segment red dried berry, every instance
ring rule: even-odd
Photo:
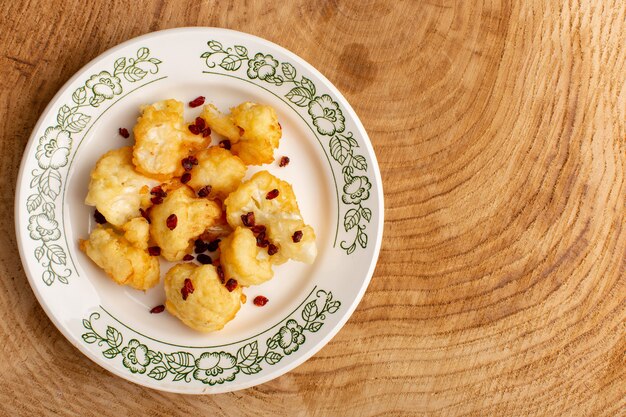
[[[198,254],[205,252],[207,249],[207,245],[204,241],[200,239],[196,239],[194,243],[195,249],[195,253]]]
[[[279,191],[278,189],[274,189],[270,191],[266,194],[266,199],[271,200],[275,198],[279,195]]]
[[[194,293],[194,287],[192,281],[188,278],[187,277],[184,281],[184,285],[181,289],[181,293],[183,300],[186,300],[190,294]]]
[[[256,245],[259,247],[264,248],[269,246],[269,241],[266,239],[265,232],[260,232],[262,233],[259,233],[256,239]]]
[[[221,265],[219,265],[216,267],[216,271],[219,278],[222,284],[225,282],[225,275],[223,269]]]
[[[265,296],[259,295],[260,296],[256,296],[253,301],[254,305],[261,307],[267,304],[268,300],[269,301]]]
[[[166,224],[169,229],[169,230],[173,230],[176,228],[177,224],[177,218],[176,214],[170,214],[166,220]]]
[[[231,144],[230,140],[226,139],[228,140],[224,140],[219,143],[219,147],[223,148],[227,150],[230,150],[231,148]]]
[[[147,224],[151,224],[151,220],[149,216],[149,213],[145,210],[141,208],[139,209],[141,216],[149,223]]]
[[[97,224],[103,224],[107,223],[107,221],[105,217],[96,209],[94,212],[94,218]]]
[[[192,124],[187,127],[192,134],[197,135],[202,132],[201,131],[196,125]]]
[[[159,196],[165,198],[167,195],[167,193],[163,190],[161,186],[160,185],[152,188],[150,192],[151,195]]]
[[[151,198],[151,202],[154,204],[159,204],[163,203],[163,198],[160,196],[155,196]]]
[[[268,250],[267,248],[268,253],[270,256],[276,254],[278,251],[278,247],[273,244],[270,243],[268,246]]]
[[[205,101],[205,97],[204,96],[200,96],[196,98],[188,103],[190,107],[194,108],[199,106],[203,105]]]
[[[181,160],[181,164],[185,171],[191,171],[191,170],[193,167],[193,165],[189,158],[185,158]]]
[[[202,132],[202,136],[205,137],[206,137],[210,136],[211,132],[211,129],[208,127],[206,127]]]
[[[122,136],[124,138],[129,138],[130,136],[130,135],[129,131],[125,128],[119,128],[118,131],[120,136]]]
[[[152,314],[156,314],[161,313],[165,310],[165,306],[163,305],[159,305],[154,307],[150,310],[151,315]]]
[[[248,213],[241,215],[242,223],[243,221],[244,226],[249,227],[253,227],[255,224],[255,216],[253,212],[248,212]]]
[[[196,258],[198,262],[205,265],[212,264],[212,258],[209,256],[203,253],[202,254],[198,254]]]
[[[290,158],[286,156],[282,156],[284,157],[281,157],[279,164],[280,167],[284,167],[288,165],[290,161]]]
[[[218,249],[220,241],[221,241],[220,239],[216,239],[212,241],[207,245],[207,250],[210,252],[214,252]]]
[[[303,236],[303,232],[301,231],[296,231],[292,236],[292,240],[295,244],[296,243],[300,242]]]
[[[198,160],[195,156],[191,155],[188,158],[188,159],[191,163],[193,165],[198,165]]]
[[[238,283],[234,278],[233,280],[232,278],[228,280],[225,285],[227,290],[230,292],[231,292],[237,288]]]
[[[191,179],[191,174],[189,172],[185,172],[181,177],[181,182],[184,184],[188,183]]]
[[[251,226],[251,230],[254,234],[265,233],[266,231],[266,226],[262,225],[256,225],[252,227]]]
[[[148,248],[148,253],[149,251],[150,256],[159,256],[161,252],[161,248],[158,246],[152,246]]]
[[[206,124],[205,120],[201,117],[197,117],[195,120],[195,124],[198,128],[201,131],[205,130]]]
[[[189,254],[186,254],[183,258],[184,261],[192,261],[194,258],[194,256]]]
[[[198,190],[198,192],[197,193],[199,197],[203,198],[207,197],[210,193],[212,189],[213,188],[209,185],[208,185]]]

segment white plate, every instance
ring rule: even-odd
[[[379,170],[368,136],[354,111],[336,88],[313,67],[289,51],[263,39],[235,31],[210,28],[183,28],[153,33],[125,42],[94,59],[69,80],[52,100],[37,123],[24,154],[16,190],[16,229],[21,257],[31,285],[44,310],[66,338],[93,361],[125,379],[159,390],[187,393],[220,393],[246,388],[271,380],[301,364],[326,344],[350,317],[367,287],[379,253],[383,228],[383,195]],[[108,150],[133,143],[117,134],[119,127],[133,128],[140,105],[172,97],[187,102],[202,94],[222,110],[246,100],[270,104],[277,110],[284,134],[276,156],[288,155],[292,163],[281,169],[276,163],[262,167],[293,184],[305,220],[316,229],[319,254],[313,266],[290,262],[277,268],[273,280],[245,290],[249,301],[223,330],[209,334],[196,333],[168,314],[149,314],[151,308],[164,302],[162,284],[144,293],[116,285],[77,248],[78,239],[87,237],[93,225],[92,209],[84,204],[90,171],[99,157]],[[250,302],[257,295],[265,295],[271,301],[261,309]],[[201,108],[186,108],[186,119],[195,117]]]

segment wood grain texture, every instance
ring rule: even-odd
[[[175,1],[24,1],[4,1],[0,13],[0,132],[0,226],[0,298],[2,353],[0,364],[0,414],[90,416],[117,415],[186,416],[191,415],[366,416],[435,415],[528,416],[532,415],[613,416],[626,414],[626,3],[618,0],[434,1]],[[18,258],[13,223],[13,197],[20,158],[30,132],[48,101],[70,76],[93,57],[124,40],[159,29],[196,25],[226,27],[258,35],[287,47],[320,69],[345,95],[360,116],[371,137],[381,167],[386,197],[385,237],[376,273],[360,306],[342,331],[317,355],[287,375],[249,390],[214,396],[186,396],[162,393],[133,385],[99,368],[69,344],[46,317],[29,287]]]

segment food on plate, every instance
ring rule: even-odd
[[[146,209],[150,204],[150,197],[149,190],[159,183],[135,171],[132,161],[132,147],[124,147],[106,153],[98,161],[91,174],[91,178],[85,203],[96,208],[110,224],[120,227],[129,220],[139,215],[139,209]]]
[[[260,165],[272,162],[282,134],[275,110],[267,105],[245,102],[232,108],[226,116],[210,103],[204,106],[201,115],[189,123],[184,122],[182,102],[168,99],[143,107],[134,130],[135,144],[108,152],[99,159],[91,174],[86,204],[96,207],[94,217],[97,224],[87,239],[79,241],[80,249],[118,284],[146,291],[160,282],[160,258],[177,263],[164,276],[166,301],[148,311],[153,314],[167,310],[188,326],[202,332],[217,331],[233,319],[246,299],[245,288],[269,281],[274,275],[273,267],[290,259],[312,264],[317,254],[314,229],[304,223],[291,185],[266,171],[260,171],[244,182],[248,165]],[[205,98],[201,96],[188,103],[191,108],[202,106]],[[211,131],[226,138],[212,146]],[[253,304],[260,306],[267,304],[267,297],[257,296]],[[290,158],[282,157],[279,166],[286,167]],[[128,133],[119,129],[120,135],[128,138]]]
[[[243,183],[225,200],[227,220],[231,227],[245,226],[243,216],[253,213],[255,226],[266,228],[257,234],[258,243],[267,250],[272,264],[281,264],[290,259],[311,264],[317,256],[317,250],[315,240],[315,233],[312,227],[304,223],[292,188],[290,184],[274,176],[267,171],[260,171]]]
[[[130,220],[121,227],[122,231],[124,231],[124,238],[134,246],[140,249],[147,249],[150,235],[149,228],[149,224],[146,218],[141,217],[137,217]]]
[[[213,265],[203,265],[199,266],[189,263],[176,265],[167,272],[165,278],[166,310],[177,317],[188,326],[198,331],[207,332],[223,329],[224,325],[234,318],[241,306],[242,292],[240,285],[230,291],[220,279],[216,269]]]
[[[230,117],[221,113],[213,104],[208,104],[204,106],[200,117],[204,119],[213,131],[223,136],[234,143],[239,140],[240,136],[239,130]]]
[[[230,139],[233,153],[241,158],[246,165],[260,165],[274,162],[274,150],[278,147],[282,132],[275,110],[271,106],[245,102],[231,109],[230,115],[224,115],[212,105],[205,106],[203,116],[212,130]]]
[[[194,240],[208,228],[220,221],[222,213],[221,207],[215,202],[204,198],[198,198],[192,189],[183,184],[174,182],[160,188],[166,195],[163,199],[162,203],[153,205],[150,212],[150,234],[157,246],[161,247],[161,254],[166,260],[173,261],[181,260],[192,248]]]
[[[91,233],[88,240],[81,240],[79,244],[81,250],[109,276],[119,285],[127,285],[138,290],[146,290],[155,286],[160,281],[160,271],[158,259],[149,255],[146,250],[148,239],[132,243],[123,235],[115,231],[110,227],[98,225]],[[127,229],[132,230],[138,225],[129,225]]]
[[[133,150],[133,161],[138,171],[144,174],[163,181],[167,180],[173,177],[182,175],[183,171],[181,160],[196,150],[204,148],[211,142],[211,137],[203,132],[192,133],[183,118],[183,103],[176,100],[169,99],[144,107],[140,116],[134,128],[135,144]]]
[[[221,240],[219,245],[221,252],[220,263],[223,268],[226,277],[236,279],[240,285],[247,286],[258,285],[269,280],[273,277],[272,265],[269,259],[267,252],[260,249],[257,245],[257,240],[253,233],[250,229],[242,227],[237,227],[231,235]]]
[[[227,197],[229,193],[235,190],[241,182],[245,175],[246,171],[246,166],[239,157],[235,156],[228,150],[218,147],[213,147],[199,152],[194,155],[199,163],[190,170],[190,178],[186,184],[191,187],[197,192],[207,186],[211,186],[211,190],[209,194],[218,198],[223,199]]]

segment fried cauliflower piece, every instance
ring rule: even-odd
[[[246,173],[246,167],[240,158],[225,149],[217,147],[212,147],[194,154],[198,161],[198,165],[192,168],[191,178],[186,184],[193,188],[196,192],[208,185],[212,186],[210,195],[222,199],[226,198],[228,194],[235,190],[241,182]]]
[[[209,332],[222,329],[224,325],[234,318],[241,306],[242,292],[240,285],[230,293],[221,282],[213,265],[207,265],[197,266],[190,263],[183,263],[175,266],[168,271],[165,278],[166,307],[169,312],[180,319],[183,323],[196,330],[204,332]],[[191,281],[192,292],[183,291],[186,279]],[[187,294],[186,299],[183,299],[183,292]]]
[[[257,285],[270,280],[273,276],[272,265],[266,251],[260,251],[256,244],[256,238],[250,229],[241,227],[237,227],[231,235],[221,241],[219,246],[221,250],[220,262],[224,270],[226,277],[236,279],[240,285],[244,286]]]
[[[139,217],[132,219],[123,225],[122,224],[122,229],[124,232],[124,238],[134,246],[140,249],[147,249],[150,235],[149,232],[149,223],[144,217]]]
[[[274,149],[278,148],[282,132],[275,110],[271,106],[245,102],[231,109],[231,114],[227,116],[223,115],[212,105],[205,106],[202,116],[214,131],[228,138],[232,145],[232,153],[239,156],[246,165],[259,165],[274,162]]]
[[[139,172],[163,181],[182,174],[184,170],[180,161],[192,152],[203,148],[209,145],[211,140],[210,136],[195,135],[190,132],[183,119],[183,103],[172,99],[168,99],[142,108],[142,113],[134,127],[135,143],[133,150],[133,162]]]
[[[132,162],[132,147],[124,147],[119,149],[109,151],[100,158],[93,169],[85,202],[88,206],[95,206],[98,211],[103,214],[107,221],[114,226],[120,227],[129,220],[139,215],[139,208],[146,209],[150,204],[150,197],[149,190],[159,182],[136,172]]]
[[[151,219],[150,234],[155,242],[161,249],[161,255],[169,261],[181,260],[185,254],[190,252],[193,240],[214,224],[220,221],[222,214],[221,208],[216,202],[201,198],[196,198],[195,194],[191,188],[178,183],[173,183],[163,188],[169,193],[164,199],[162,204],[153,205],[150,214]],[[170,230],[167,219],[172,215],[176,216],[176,226]]]
[[[202,117],[213,131],[227,138],[233,143],[239,141],[240,137],[239,129],[237,127],[229,116],[222,113],[212,104],[208,104],[204,106],[200,117]]]
[[[99,225],[91,233],[88,240],[80,240],[79,245],[80,249],[110,277],[119,285],[127,285],[138,290],[146,290],[153,287],[159,282],[160,274],[158,259],[149,255],[143,246],[147,247],[147,236],[138,247],[127,239],[110,228]],[[132,228],[136,226],[128,226]]]
[[[275,110],[269,106],[245,102],[236,107],[231,109],[231,117],[235,125],[243,130],[240,140],[232,145],[232,152],[237,155],[248,165],[260,165],[270,163],[274,161],[274,149],[278,148],[282,132]]]
[[[244,225],[241,216],[253,211],[257,225],[264,225],[267,229],[267,237],[271,243],[277,246],[280,251],[269,258],[273,264],[281,264],[290,259],[312,264],[318,254],[315,242],[315,233],[312,227],[305,224],[303,220],[292,188],[290,184],[277,178],[266,171],[261,171],[252,176],[249,180],[241,184],[235,192],[231,193],[224,202],[226,206],[227,222],[234,228]],[[302,231],[302,239],[296,243],[291,239],[296,231]],[[275,199],[267,199],[267,193],[275,189],[280,192]]]

